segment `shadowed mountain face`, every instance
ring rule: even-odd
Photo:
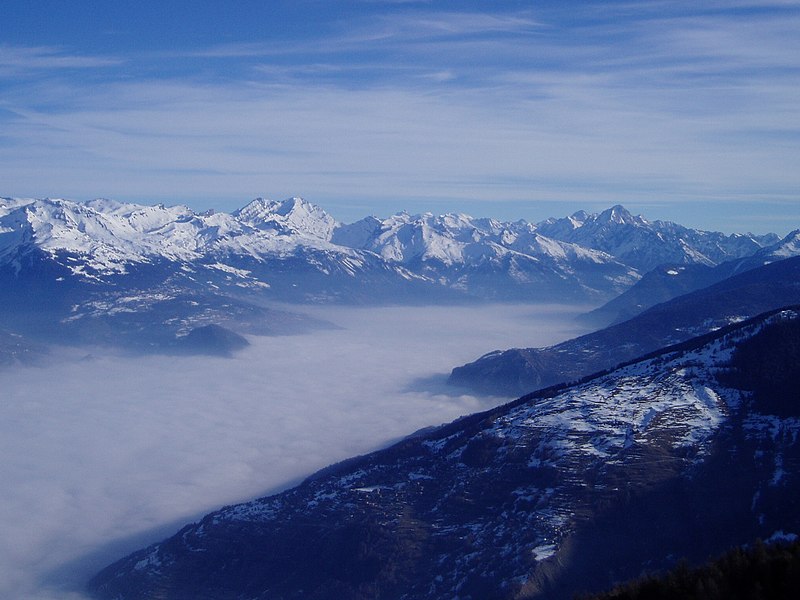
[[[248,341],[241,335],[215,324],[211,324],[195,328],[176,342],[178,350],[191,353],[228,356],[233,352],[249,345]]]
[[[727,278],[764,265],[798,255],[800,247],[800,230],[796,230],[776,243],[760,249],[750,256],[729,260],[714,266],[699,263],[695,264],[663,264],[646,273],[638,282],[620,295],[602,306],[580,317],[581,321],[596,327],[603,327],[625,321],[643,312],[652,306],[717,283]]]
[[[453,369],[449,379],[450,383],[490,393],[504,393],[513,396],[546,386],[574,380],[666,346],[778,307],[800,302],[800,256],[775,262],[726,279],[716,284],[655,306],[628,321],[546,348],[526,348],[492,352],[469,364]]]
[[[730,276],[728,270],[697,264],[699,265],[662,265],[646,273],[639,281],[617,297],[595,309],[578,317],[578,321],[594,328],[602,328],[624,322],[640,314],[649,308],[656,305],[714,284]]]
[[[19,341],[35,347],[46,343],[107,345],[120,347],[137,352],[174,352],[181,346],[181,352],[189,352],[192,346],[181,343],[181,338],[194,329],[213,324],[243,333],[274,335],[301,333],[331,325],[296,312],[269,307],[251,294],[225,291],[225,273],[212,270],[203,275],[168,261],[151,260],[147,263],[127,265],[125,273],[106,274],[101,281],[89,281],[71,274],[68,268],[40,250],[32,249],[12,264],[0,264],[0,298],[4,308],[0,317],[0,327],[16,335]],[[68,255],[59,255],[59,260],[66,264],[79,259]]]
[[[572,386],[546,389],[500,407],[407,439],[391,448],[329,467],[288,492],[215,511],[165,541],[131,555],[104,570],[89,585],[97,598],[215,598],[407,599],[570,598],[574,592],[596,590],[649,569],[667,566],[681,555],[697,562],[730,546],[800,528],[798,460],[800,456],[800,403],[788,403],[780,416],[767,413],[758,393],[767,383],[742,367],[753,343],[792,347],[800,338],[798,310],[785,310],[733,325]]]
[[[692,569],[683,564],[665,574],[654,575],[649,574],[638,579],[616,587],[612,591],[592,596],[583,596],[578,600],[669,600],[679,598],[683,600],[795,600],[800,590],[800,542],[794,534],[788,535],[779,533],[766,544],[759,540],[748,547],[737,547],[724,555],[700,567]]]

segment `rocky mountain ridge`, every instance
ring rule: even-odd
[[[503,393],[513,397],[541,387],[574,380],[668,345],[674,344],[779,307],[800,302],[800,255],[749,269],[712,285],[656,305],[630,319],[547,348],[516,348],[490,352],[470,363],[453,369],[448,380],[452,384],[488,393]]]
[[[546,236],[607,252],[622,262],[630,265],[644,273],[664,264],[699,264],[710,266],[732,259],[750,255],[762,247],[777,243],[778,237],[774,234],[755,236],[748,234],[724,234],[691,229],[672,222],[656,220],[651,222],[640,216],[634,216],[621,205],[616,205],[598,214],[588,214],[582,211],[561,219],[549,219],[537,225],[537,230]]]
[[[633,317],[658,304],[687,293],[704,288],[741,273],[780,260],[800,255],[800,230],[795,230],[776,242],[761,248],[752,255],[725,261],[715,266],[703,264],[663,264],[646,273],[639,281],[620,295],[602,306],[581,317],[583,321],[596,327],[602,327],[622,322]]]

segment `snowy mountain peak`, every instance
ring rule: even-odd
[[[372,218],[338,228],[331,241],[378,254],[383,260],[404,265],[451,284],[459,289],[472,289],[474,279],[477,285],[486,285],[488,281],[497,281],[484,292],[492,298],[498,294],[497,287],[520,289],[536,286],[540,291],[552,286],[559,287],[570,281],[586,288],[625,285],[639,277],[636,272],[616,261],[606,253],[551,239],[536,232],[536,227],[526,221],[502,222],[488,218],[476,219],[466,214],[452,213],[436,216],[431,213],[413,215],[398,213],[382,221]]]
[[[800,228],[791,232],[777,243],[764,249],[763,253],[771,257],[778,258],[787,258],[800,255]]]
[[[620,261],[644,272],[649,271],[663,264],[704,264],[710,266],[732,259],[750,256],[772,240],[769,236],[741,236],[691,229],[669,221],[649,221],[640,216],[634,216],[621,205],[616,205],[598,214],[575,213],[571,218],[549,219],[538,224],[537,231],[548,237],[605,252]]]
[[[147,262],[151,256],[160,256],[175,260],[191,260],[198,257],[198,248],[206,242],[202,232],[206,225],[189,209],[185,207],[144,206],[100,199],[85,203],[59,199],[43,199],[21,204],[19,209],[24,217],[22,226],[30,230],[31,235],[18,240],[17,251],[25,253],[33,245],[54,257],[62,253],[84,256],[85,264],[68,267],[76,273],[86,273],[85,266],[98,273],[125,273],[125,264]],[[0,238],[6,232],[0,231]]]
[[[211,254],[230,254],[255,257],[292,252],[301,243],[309,247],[336,249],[327,240],[336,224],[335,220],[319,208],[298,199],[276,202],[257,199],[239,212],[241,218],[225,213],[195,213],[185,206],[141,205],[98,199],[83,203],[59,199],[11,200],[0,202],[0,252],[9,260],[28,253],[35,247],[61,262],[77,275],[94,279],[100,276],[127,272],[127,265],[149,263],[155,258],[173,261],[194,261]],[[350,256],[353,252],[340,247],[337,253]],[[73,258],[57,258],[65,253]]]
[[[574,228],[578,228],[584,224],[590,216],[587,212],[583,210],[579,210],[571,215],[569,218],[569,222],[572,224]]]
[[[647,223],[642,217],[633,215],[621,205],[617,204],[596,216],[594,220],[598,223],[611,223],[621,225],[646,225]]]
[[[335,244],[345,246],[351,248],[366,248],[370,240],[379,234],[382,224],[381,220],[373,216],[369,216],[350,224],[339,224],[332,233],[331,242]]]
[[[260,230],[273,230],[280,234],[291,235],[312,236],[326,241],[330,240],[334,230],[338,225],[337,221],[320,207],[298,197],[294,197],[280,201],[275,201],[262,198],[257,198],[241,209],[234,212],[233,216],[242,222]]]

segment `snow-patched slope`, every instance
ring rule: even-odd
[[[765,248],[757,254],[757,257],[762,257],[767,260],[771,259],[775,259],[779,260],[796,256],[800,256],[800,229],[791,232],[781,240],[774,244]]]
[[[784,311],[701,338],[570,387],[544,391],[408,439],[388,449],[329,467],[295,488],[275,496],[220,509],[163,542],[134,554],[101,573],[91,586],[104,598],[143,598],[154,590],[173,590],[173,597],[187,597],[198,590],[200,572],[205,595],[222,598],[236,590],[276,599],[297,597],[301,592],[319,598],[355,597],[359,590],[368,590],[366,597],[421,598],[570,598],[578,578],[583,584],[596,574],[606,583],[614,568],[635,574],[646,565],[656,569],[674,550],[704,545],[710,551],[730,539],[747,541],[781,518],[797,514],[790,501],[798,485],[796,469],[784,467],[797,456],[800,419],[772,417],[772,438],[744,392],[722,383],[735,348],[773,322],[799,319],[795,311]],[[618,529],[633,526],[642,539],[620,536]],[[721,513],[712,494],[725,493]],[[765,497],[789,500],[786,507]],[[756,447],[760,462],[752,459]]]
[[[662,360],[641,362],[615,371],[559,396],[511,412],[499,419],[489,431],[494,435],[511,439],[524,435],[526,429],[535,428],[548,430],[546,446],[552,451],[542,464],[552,463],[555,467],[569,456],[575,461],[592,457],[614,461],[616,455],[634,444],[646,442],[649,437],[657,434],[673,448],[693,448],[694,452],[703,451],[703,445],[716,430],[738,396],[714,388],[714,369],[730,359],[730,345],[724,351],[718,343],[684,355],[664,365]]]

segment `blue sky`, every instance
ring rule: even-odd
[[[535,220],[622,203],[632,211],[708,229],[785,233],[800,226],[800,4],[794,1],[666,2],[423,2],[382,0],[221,2],[183,1],[137,2],[5,0],[0,13],[0,196],[108,197],[145,203],[183,203],[198,209],[233,210],[254,197],[305,196],[344,221],[399,211],[466,212],[474,215]]]

